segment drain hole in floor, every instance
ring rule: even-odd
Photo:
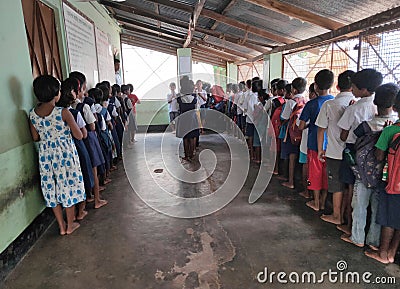
[[[154,173],[162,173],[163,171],[163,169],[156,169],[155,168]]]

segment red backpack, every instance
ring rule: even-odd
[[[285,104],[285,100],[283,97],[279,96],[273,100],[272,105],[273,105],[271,117],[271,122],[273,129],[274,133],[276,138],[277,136],[278,138],[281,125],[281,121],[280,117],[282,110],[284,102]],[[270,133],[269,135],[271,136],[272,134]],[[271,130],[268,131],[271,132]]]
[[[300,116],[303,109],[306,103],[305,98],[303,97],[297,97],[292,100],[296,100],[296,104],[290,116],[285,139],[285,142],[288,135],[289,135],[292,144],[296,146],[299,146],[301,142],[302,136],[302,132],[297,125],[297,121]]]
[[[400,194],[400,132],[394,135],[389,147],[387,161],[388,159],[388,183],[386,187],[386,192],[389,194]]]

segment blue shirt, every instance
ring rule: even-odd
[[[323,103],[334,98],[334,96],[330,95],[320,96],[314,99],[309,101],[305,106],[300,116],[300,120],[307,122],[310,121],[308,126],[309,130],[308,135],[308,140],[307,147],[311,150],[318,151],[317,132],[318,128],[315,124],[317,118]],[[325,133],[323,147],[324,150],[326,150],[327,142],[326,131]]]

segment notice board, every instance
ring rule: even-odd
[[[108,35],[96,27],[95,29],[96,41],[96,45],[98,64],[99,80],[102,81],[106,80],[113,84],[115,83],[114,56],[113,58],[112,47]]]
[[[98,67],[96,51],[95,31],[94,24],[76,11],[67,4],[63,3],[64,20],[65,24],[69,59],[69,63],[71,71],[79,71],[85,74],[88,88],[94,87],[94,86],[98,81]]]

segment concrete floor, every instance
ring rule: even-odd
[[[94,210],[89,204],[89,214],[74,235],[62,237],[57,235],[57,228],[54,223],[6,280],[3,286],[10,289],[27,288],[53,289],[74,288],[122,288],[146,289],[205,288],[243,289],[262,288],[400,288],[400,285],[352,284],[329,283],[326,277],[325,282],[317,285],[303,284],[280,284],[275,277],[273,283],[260,284],[255,276],[267,266],[269,271],[283,271],[288,274],[293,271],[300,273],[313,271],[318,275],[330,269],[337,272],[337,261],[345,260],[349,271],[362,273],[368,271],[375,276],[387,277],[392,276],[400,277],[398,265],[382,265],[365,257],[362,250],[340,240],[341,233],[333,226],[320,220],[317,213],[305,206],[305,200],[296,193],[280,186],[278,181],[273,179],[263,197],[251,206],[248,202],[249,191],[258,169],[252,165],[247,182],[239,194],[228,206],[209,216],[193,219],[182,219],[166,216],[150,208],[133,192],[121,164],[112,177],[113,181],[103,195],[111,203],[99,210]],[[229,166],[228,151],[223,141],[215,135],[201,136],[202,146],[215,150],[222,161],[218,163],[215,174],[202,184],[183,184],[172,179],[165,169],[158,177],[158,181],[170,188],[176,188],[178,195],[192,196],[209,193],[206,188],[219,187]],[[147,143],[154,153],[147,156],[147,163],[163,167],[152,160],[158,158],[157,143],[161,134],[152,134]],[[125,156],[141,150],[143,135],[138,135],[139,140],[130,151],[126,151]],[[147,169],[143,159],[135,159],[135,166]],[[149,184],[149,193],[154,188]]]

